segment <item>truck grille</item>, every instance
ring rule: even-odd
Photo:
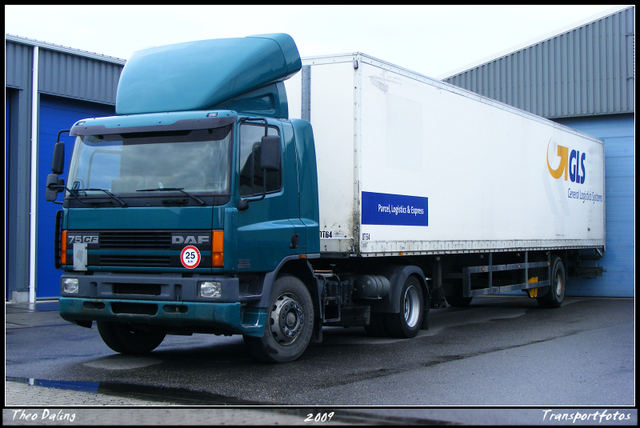
[[[201,252],[201,261],[197,268],[211,268],[211,258],[207,257],[211,250],[211,231],[205,230],[130,230],[72,230],[67,232],[67,263],[74,260],[72,252],[75,244],[86,244],[87,252],[87,266],[91,267],[123,269],[138,268],[162,269],[171,268],[186,269],[181,262],[181,252],[188,245],[195,245]]]
[[[160,232],[156,231],[146,232],[137,231],[135,232],[101,232],[99,239],[101,249],[115,248],[138,249],[146,249],[167,250],[171,249],[171,232]]]
[[[100,255],[100,266],[138,266],[161,267],[167,267],[171,266],[171,257],[169,256],[130,255]]]

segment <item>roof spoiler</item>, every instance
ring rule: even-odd
[[[295,41],[287,34],[274,34],[256,35],[243,38],[217,39],[182,43],[146,49],[134,53],[123,69],[118,86],[116,101],[116,115],[213,109],[228,109],[247,114],[255,114],[274,117],[288,118],[287,100],[283,82],[301,69],[301,60]]]

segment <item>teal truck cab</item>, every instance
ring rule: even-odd
[[[66,185],[59,175],[63,173],[64,145],[56,142],[52,171],[47,180],[47,199],[54,202],[59,192],[64,192],[63,208],[58,213],[56,237],[59,267],[65,271],[61,280],[60,315],[66,320],[89,328],[94,320],[105,343],[119,353],[143,353],[156,348],[168,333],[243,334],[251,350],[261,359],[282,362],[298,358],[313,337],[318,341],[321,333],[316,319],[322,294],[308,260],[319,255],[318,203],[313,136],[309,122],[289,119],[283,81],[300,70],[301,60],[293,40],[284,33],[235,39],[201,41],[145,50],[134,54],[123,70],[117,93],[116,116],[80,120],[68,132],[76,138]]]

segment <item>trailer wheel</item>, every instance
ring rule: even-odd
[[[419,332],[424,314],[423,308],[424,304],[422,287],[418,279],[412,275],[407,278],[400,294],[400,312],[396,314],[386,314],[386,330],[389,335],[393,337],[404,338],[411,338],[416,336]]]
[[[245,343],[254,357],[262,361],[280,363],[294,361],[302,355],[310,342],[312,336],[314,323],[314,311],[312,299],[306,286],[296,277],[285,275],[280,277],[275,281],[272,291],[272,296],[270,306],[268,310],[268,318],[263,337],[244,336]]]
[[[124,354],[144,354],[152,351],[163,341],[166,335],[166,331],[149,326],[135,326],[125,323],[121,323],[98,321],[97,325],[99,333],[105,344],[114,351]]]
[[[552,308],[559,308],[563,301],[565,293],[566,283],[566,277],[564,265],[561,258],[555,255],[551,260],[551,275],[550,279],[551,283],[547,290],[549,291],[537,298],[538,303],[541,307]]]

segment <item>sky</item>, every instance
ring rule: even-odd
[[[500,53],[507,53],[532,42],[574,27],[604,12],[613,12],[627,6],[598,5],[290,5],[5,5],[5,33],[127,60],[134,51],[150,47],[196,40],[246,36],[269,33],[288,33],[293,37],[303,58],[316,56],[360,52],[430,77],[442,78],[477,64]]]

